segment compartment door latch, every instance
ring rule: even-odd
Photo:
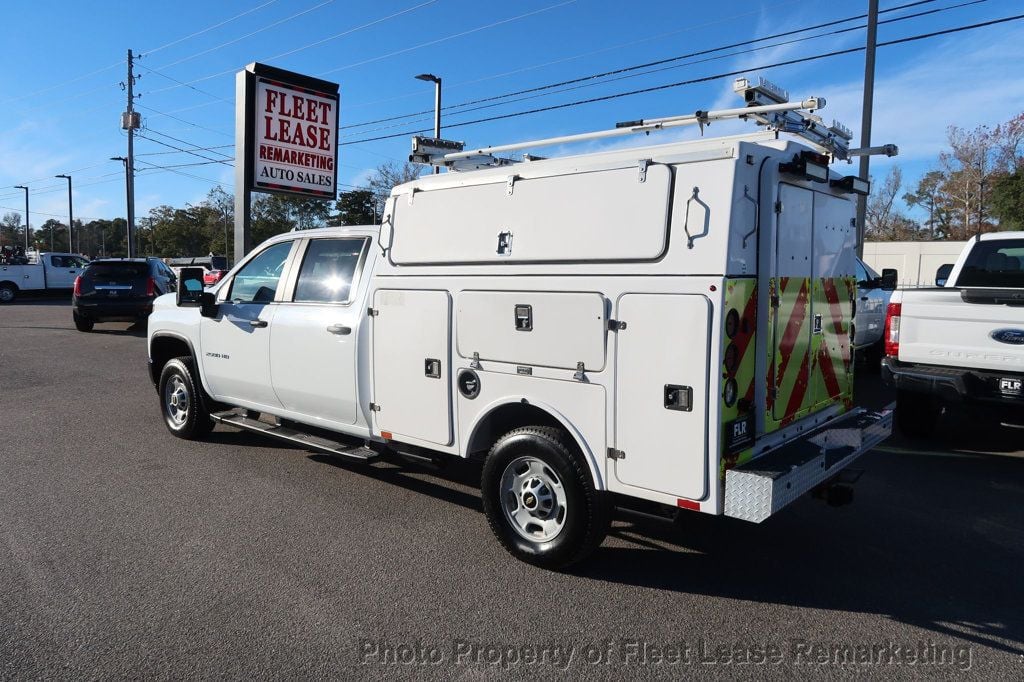
[[[664,387],[664,407],[669,410],[690,412],[693,408],[693,388],[689,386],[666,384]]]

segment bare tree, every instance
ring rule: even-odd
[[[902,171],[898,166],[894,166],[881,184],[872,181],[872,191],[867,202],[865,216],[865,233],[868,238],[878,241],[887,241],[916,238],[916,224],[907,218],[897,203],[902,186]]]
[[[417,164],[407,163],[388,162],[378,167],[374,175],[369,178],[368,183],[370,189],[374,196],[376,211],[378,217],[382,214],[385,203],[392,189],[396,186],[419,178],[423,171],[423,167]]]

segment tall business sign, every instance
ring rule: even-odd
[[[253,62],[236,75],[236,114],[235,261],[240,260],[252,247],[249,225],[252,192],[278,193],[327,200],[337,198],[337,177],[339,94],[338,84]]]

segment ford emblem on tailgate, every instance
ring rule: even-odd
[[[1002,343],[1014,345],[1024,345],[1024,330],[1020,329],[1013,329],[1008,328],[995,330],[989,334],[995,340]]]

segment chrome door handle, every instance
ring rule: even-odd
[[[249,325],[254,328],[264,328],[268,326],[268,322],[264,320],[257,319],[253,320],[250,320]]]
[[[351,327],[346,326],[337,324],[326,327],[327,331],[333,334],[342,335],[346,335],[350,334],[352,330]]]

